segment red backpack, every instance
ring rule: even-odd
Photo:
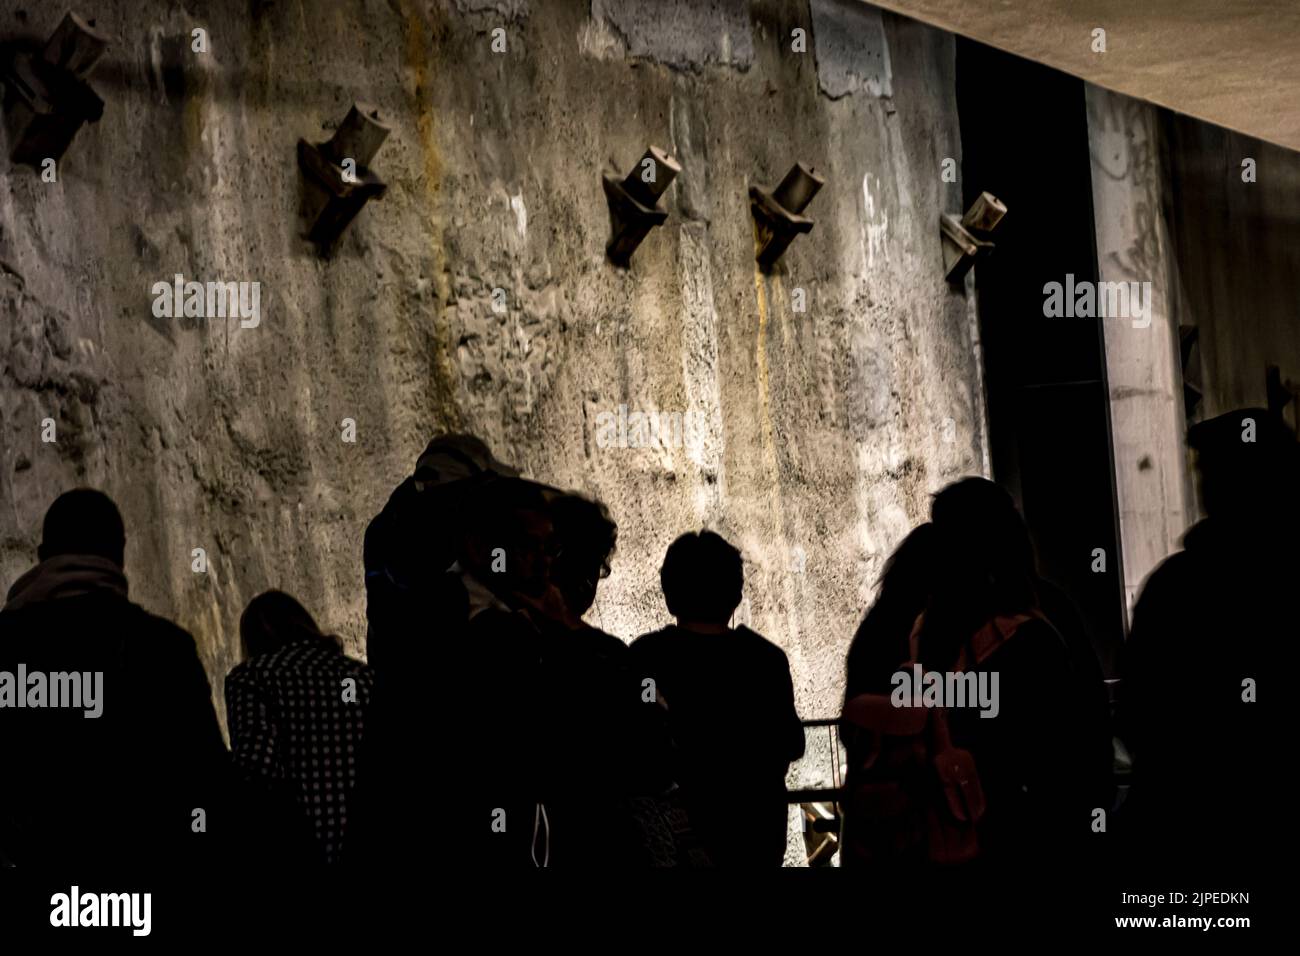
[[[895,706],[889,694],[861,694],[848,701],[841,719],[862,746],[863,757],[850,770],[843,811],[842,852],[856,864],[959,864],[975,859],[979,853],[977,826],[987,807],[972,753],[952,745],[946,710],[937,707]],[[1037,611],[992,619],[973,636],[953,667],[957,673],[979,666],[1031,619],[1043,619]],[[909,670],[918,660],[918,641],[924,617],[918,617],[909,640],[911,658],[900,667]]]

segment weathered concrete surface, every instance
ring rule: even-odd
[[[810,5],[817,58],[819,82],[823,93],[834,99],[863,89],[876,96],[892,96],[891,67],[882,14],[878,8],[863,4],[845,3],[841,0],[811,0]]]
[[[1147,315],[1105,317],[1102,322],[1109,389],[1126,607],[1131,611],[1145,577],[1175,549],[1195,514],[1188,477],[1177,322],[1170,296],[1171,260],[1169,233],[1162,206],[1164,179],[1161,167],[1158,108],[1089,84],[1086,89],[1091,158],[1094,217],[1101,282],[1148,284]]]
[[[654,4],[632,0],[591,0],[591,27],[615,39],[623,55],[650,60],[684,70],[699,71],[708,66],[724,65],[746,70],[755,61],[748,0],[660,0]]]
[[[1263,406],[1267,404],[1266,371],[1268,365],[1279,366],[1283,380],[1300,390],[1300,322],[1297,315],[1300,286],[1300,153],[1166,112],[1161,120],[1169,195],[1168,207],[1179,323],[1198,327],[1203,396],[1199,417],[1209,418],[1243,406]],[[1297,426],[1295,403],[1285,412],[1289,424]],[[1250,177],[1243,163],[1254,160]]]
[[[235,661],[237,615],[251,596],[273,585],[292,592],[358,650],[364,634],[361,532],[437,428],[472,429],[528,473],[608,500],[620,524],[619,551],[590,618],[625,640],[666,621],[656,573],[666,545],[683,530],[710,525],[742,547],[747,561],[746,599],[738,615],[789,650],[801,713],[826,717],[838,711],[844,652],[890,548],[928,512],[928,495],[952,479],[982,469],[982,404],[966,299],[943,283],[938,214],[959,211],[959,185],[940,181],[943,157],[959,159],[951,37],[887,14],[882,23],[892,65],[892,105],[861,89],[828,99],[813,51],[793,53],[790,31],[813,26],[807,6],[780,2],[675,4],[670,18],[633,14],[636,4],[612,2],[388,2],[256,5],[88,0],[81,9],[117,38],[94,81],[108,103],[102,122],[81,132],[50,184],[28,169],[0,169],[0,583],[8,584],[32,561],[42,513],[56,493],[78,484],[101,485],[119,501],[129,526],[128,569],[135,598],[193,630],[215,683]],[[296,138],[325,139],[356,97],[375,103],[394,130],[373,164],[390,189],[359,216],[332,260],[320,261],[299,236]],[[664,198],[670,216],[621,272],[604,261],[609,222],[599,176],[607,161],[625,172],[651,142],[671,150],[686,167]],[[815,164],[828,181],[807,211],[818,225],[794,243],[775,276],[756,273],[748,185],[776,183],[796,159]],[[154,319],[150,286],[182,272],[187,279],[262,282],[260,326],[219,319]],[[700,429],[688,447],[601,447],[596,420],[619,407],[693,415]],[[42,39],[55,25],[53,13],[0,0],[0,31]],[[211,53],[190,53],[190,30],[209,29]],[[212,570],[192,573],[190,551],[205,547]],[[58,444],[41,443],[40,421],[57,420]],[[356,419],[357,443],[341,441],[343,418]],[[506,53],[491,51],[495,28],[505,28]],[[506,290],[506,314],[492,310],[496,287]]]
[[[1282,380],[1300,394],[1300,324],[1296,320],[1296,302],[1300,300],[1300,250],[1295,237],[1300,217],[1300,154],[1089,85],[1087,90],[1098,256],[1104,281],[1151,281],[1154,294],[1150,328],[1136,328],[1124,318],[1104,321],[1127,598],[1130,608],[1147,573],[1178,546],[1183,533],[1199,515],[1187,462],[1178,327],[1198,330],[1198,367],[1202,397],[1193,419],[1207,419],[1239,407],[1267,405],[1266,369],[1277,365]],[[1300,401],[1293,401],[1283,414],[1294,428]]]

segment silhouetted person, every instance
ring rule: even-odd
[[[1148,577],[1136,606],[1122,661],[1124,734],[1133,754],[1133,786],[1124,814],[1139,871],[1167,875],[1194,872],[1235,888],[1249,888],[1261,875],[1256,862],[1278,853],[1279,822],[1290,812],[1282,794],[1289,793],[1289,734],[1281,734],[1300,623],[1296,590],[1300,579],[1300,524],[1297,520],[1299,473],[1295,435],[1263,409],[1246,408],[1197,424],[1189,430],[1188,443],[1195,455],[1205,518],[1186,532],[1182,550],[1167,559]]]
[[[6,770],[0,789],[0,856],[20,866],[56,867],[69,874],[82,865],[125,869],[211,862],[229,832],[222,806],[228,763],[205,672],[190,634],[129,601],[124,566],[125,532],[117,506],[102,492],[79,488],[59,496],[46,513],[37,565],[12,584],[0,620],[0,757]],[[49,707],[56,681],[69,693],[70,679],[52,675],[82,675],[81,690],[96,696],[93,709],[83,695],[80,707]],[[31,675],[43,674],[39,698]],[[17,683],[20,667],[27,675],[27,688]],[[18,710],[15,694],[23,695],[28,706]]]
[[[934,578],[937,558],[934,553],[936,533],[932,524],[924,523],[908,534],[887,560],[880,580],[878,596],[860,625],[850,646],[846,664],[845,702],[862,693],[889,693],[891,679],[901,662],[907,659],[909,637],[917,618],[926,609]]]
[[[1113,757],[1108,698],[1104,676],[1094,643],[1077,606],[1063,588],[1038,574],[1035,554],[1028,528],[1008,492],[985,478],[971,477],[951,484],[934,497],[931,516],[972,542],[986,541],[993,567],[1007,569],[1005,580],[1016,580],[1015,568],[1022,568],[1029,579],[1035,610],[1044,616],[1064,644],[1069,666],[1068,693],[1063,694],[1071,703],[1070,731],[1080,764],[1069,771],[1078,786],[1085,788],[1087,807],[1109,807],[1113,789],[1111,780]]]
[[[556,539],[556,554],[551,563],[551,579],[563,598],[569,622],[576,628],[584,625],[582,618],[594,604],[599,582],[610,574],[610,560],[617,545],[617,527],[604,504],[574,493],[562,493],[553,497],[548,505]],[[605,635],[625,648],[617,638]]]
[[[556,752],[555,723],[565,690],[554,690],[543,668],[547,647],[548,622],[565,617],[562,597],[551,582],[551,563],[557,548],[547,499],[552,490],[522,479],[504,478],[479,485],[468,502],[457,569],[468,600],[468,622],[460,645],[446,649],[452,672],[477,678],[480,695],[466,731],[472,735],[462,756],[469,808],[455,835],[463,858],[478,865],[499,868],[549,866],[556,841],[546,801],[559,789],[559,781],[570,768],[565,754]]]
[[[937,534],[932,524],[924,523],[908,534],[889,557],[880,578],[878,595],[856,632],[847,655],[844,704],[863,694],[889,695],[891,689],[891,679],[909,654],[909,638],[916,620],[926,609],[935,575]],[[846,782],[851,797],[842,801],[843,841],[840,858],[842,866],[852,866],[859,862],[854,848],[859,830],[880,825],[880,821],[871,818],[870,810],[851,799],[862,768],[867,765],[875,742],[871,735],[847,720],[841,720],[840,735],[846,751]]]
[[[412,794],[447,796],[447,818],[460,811],[445,788],[446,775],[427,759],[412,759],[412,743],[457,731],[472,735],[473,713],[480,707],[471,682],[460,678],[444,682],[440,676],[455,672],[448,656],[464,644],[469,602],[456,565],[466,524],[474,518],[471,501],[475,488],[516,471],[496,459],[480,438],[452,433],[434,438],[417,460],[414,471],[394,491],[385,506],[366,529],[363,553],[366,586],[367,662],[375,674],[375,691],[350,829],[349,857],[364,865],[389,866],[410,858],[445,853],[441,832],[416,822],[410,812],[394,811]]]
[[[464,617],[464,599],[455,576],[444,575],[456,560],[461,539],[460,523],[466,516],[466,505],[478,482],[497,476],[514,476],[518,472],[494,458],[487,446],[473,435],[449,434],[434,438],[417,460],[414,472],[395,489],[381,513],[372,520],[364,536],[364,560],[367,597],[367,660],[381,678],[399,678],[436,660],[439,642],[429,628],[430,621]]]
[[[547,807],[553,830],[551,865],[597,868],[679,864],[690,852],[689,838],[679,837],[670,824],[676,803],[666,795],[671,786],[671,746],[664,709],[644,699],[627,644],[583,620],[595,600],[598,582],[608,575],[618,529],[604,504],[573,493],[555,495],[548,504],[555,538],[549,576],[564,602],[561,620],[535,616],[543,638],[542,670],[548,695],[552,752],[558,755]]]
[[[1072,648],[1049,620],[1041,604],[1032,546],[1027,530],[1009,495],[985,478],[967,478],[945,488],[933,500],[931,514],[933,530],[928,546],[932,573],[925,613],[915,626],[918,658],[925,672],[966,672],[998,677],[996,716],[981,717],[992,708],[969,706],[948,709],[946,718],[953,745],[972,754],[987,808],[977,828],[979,859],[989,865],[1074,866],[1091,832],[1089,812],[1104,789],[1109,765],[1109,740],[1100,670],[1089,646]]]
[[[666,603],[678,624],[638,638],[632,645],[635,674],[653,680],[656,692],[666,705],[678,755],[676,776],[693,826],[714,864],[720,867],[780,866],[784,855],[788,815],[785,779],[790,763],[804,754],[804,732],[796,709],[788,660],[780,648],[746,627],[729,628],[729,620],[742,598],[743,564],[740,553],[714,532],[685,533],[668,548],[660,574]]]
[[[268,794],[267,806],[279,808],[291,804],[313,839],[315,854],[305,861],[337,862],[342,856],[373,684],[370,668],[344,654],[338,638],[322,634],[312,617],[295,599],[279,591],[268,591],[252,599],[239,620],[245,659],[225,679],[225,692],[233,762],[244,778],[259,784]]]

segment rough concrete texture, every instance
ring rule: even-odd
[[[356,652],[364,640],[361,533],[435,430],[470,429],[529,474],[609,501],[620,526],[619,549],[590,620],[625,639],[667,622],[656,573],[665,548],[683,530],[711,526],[746,554],[746,596],[738,616],[788,649],[801,713],[810,718],[838,713],[844,653],[891,547],[928,513],[929,493],[983,466],[982,405],[967,299],[944,284],[938,214],[959,211],[959,185],[941,182],[941,160],[959,157],[951,36],[886,14],[882,33],[891,51],[893,107],[863,90],[832,101],[821,92],[813,52],[791,52],[791,30],[812,28],[808,7],[783,2],[674,4],[672,17],[635,14],[631,3],[580,3],[374,2],[312,6],[86,0],[82,10],[116,38],[93,80],[108,103],[101,123],[81,131],[50,184],[26,168],[4,168],[0,197],[0,583],[7,585],[32,562],[44,509],[58,492],[82,483],[103,487],[119,501],[129,527],[128,570],[135,599],[193,631],[215,687],[235,661],[239,611],[268,586],[293,592]],[[354,221],[333,259],[320,260],[301,238],[296,138],[324,140],[356,98],[373,102],[394,130],[372,164],[390,190]],[[670,150],[685,167],[663,200],[669,216],[621,271],[604,259],[609,223],[599,175],[607,163],[625,173],[652,142]],[[757,273],[747,187],[775,184],[796,159],[814,164],[828,182],[807,210],[817,227],[794,243],[774,276]],[[261,321],[153,318],[151,286],[179,273],[192,280],[261,281]],[[689,446],[601,447],[596,420],[618,408],[694,415]],[[41,42],[56,24],[54,9],[0,0],[0,32]],[[211,53],[191,53],[190,30],[209,29]],[[190,570],[194,547],[207,549],[209,573]],[[43,418],[57,421],[57,444],[41,443]],[[491,51],[494,26],[506,28],[507,52]],[[356,444],[342,441],[342,419],[356,420]],[[493,312],[493,288],[506,290],[507,311]],[[599,37],[621,36],[627,57]]]
[[[1174,114],[1161,113],[1161,130],[1166,160],[1167,200],[1177,310],[1180,324],[1198,327],[1203,396],[1199,418],[1213,417],[1240,407],[1267,405],[1266,368],[1277,365],[1283,382],[1300,392],[1300,323],[1296,319],[1300,296],[1300,244],[1296,240],[1296,225],[1300,220],[1300,153]],[[1285,412],[1286,420],[1295,428],[1299,409],[1294,401]],[[1249,177],[1246,160],[1254,160]]]
[[[625,55],[650,60],[680,69],[697,71],[712,65],[725,65],[747,70],[755,59],[748,0],[661,0],[649,4],[635,0],[591,0],[592,26],[613,37]]]
[[[891,69],[881,10],[861,3],[848,3],[843,0],[811,0],[810,8],[813,25],[819,80],[823,94],[837,98],[862,89],[876,96],[892,96]]]
[[[458,12],[474,14],[485,14],[495,18],[498,23],[502,20],[512,21],[527,17],[530,11],[530,5],[529,0],[455,0],[455,8]]]
[[[1170,294],[1172,247],[1162,205],[1165,184],[1160,155],[1159,110],[1153,106],[1090,84],[1085,85],[1091,158],[1093,203],[1100,280],[1107,283],[1137,283],[1150,291],[1147,315],[1137,319],[1116,315],[1102,320],[1108,382],[1126,607],[1131,611],[1145,578],[1165,557],[1178,548],[1181,537],[1195,516],[1184,441],[1183,382],[1179,359],[1177,319]]]

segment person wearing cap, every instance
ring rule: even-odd
[[[486,444],[472,435],[448,434],[434,438],[418,458],[413,473],[395,489],[381,513],[366,528],[363,551],[367,597],[367,660],[377,672],[405,670],[408,653],[430,650],[429,643],[417,637],[427,631],[431,608],[446,607],[457,617],[464,599],[458,582],[444,575],[456,560],[459,541],[458,525],[468,496],[479,482],[518,475],[517,470],[495,458]]]
[[[1276,726],[1267,716],[1284,692],[1277,685],[1300,628],[1294,591],[1300,578],[1300,524],[1297,520],[1298,447],[1292,430],[1263,408],[1243,408],[1193,426],[1187,440],[1194,455],[1204,517],[1185,534],[1182,549],[1164,561],[1148,578],[1134,610],[1131,631],[1121,660],[1123,735],[1133,755],[1133,784],[1123,818],[1134,865],[1156,867],[1160,874],[1199,872],[1220,882],[1249,878],[1280,820],[1270,806],[1281,784],[1271,776],[1279,760]]]
[[[470,599],[456,564],[471,497],[484,484],[516,476],[518,471],[497,459],[483,441],[466,433],[436,436],[417,459],[413,473],[403,480],[365,531],[363,555],[367,601],[367,662],[376,677],[367,732],[364,740],[345,856],[348,862],[380,867],[422,852],[432,855],[439,852],[435,836],[412,824],[408,815],[393,809],[436,791],[434,760],[452,721],[468,719],[469,691],[455,663],[464,642]]]

